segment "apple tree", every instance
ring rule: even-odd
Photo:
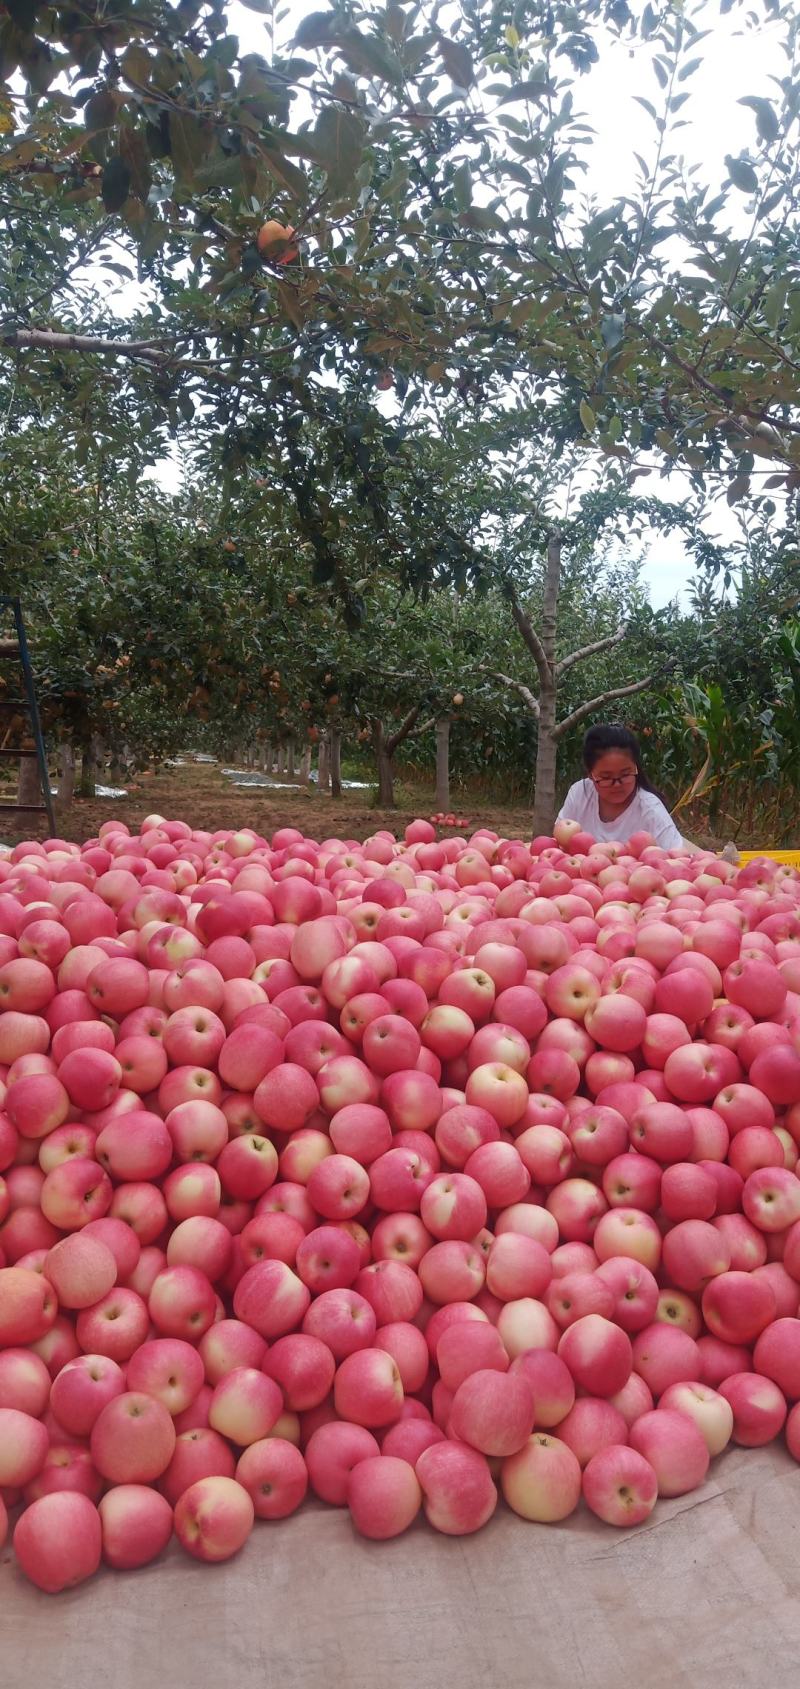
[[[70,373],[92,360],[152,389],[154,416],[215,419],[231,443],[252,410],[268,409],[280,434],[296,426],[284,400],[327,382],[392,381],[403,405],[454,392],[465,402],[518,385],[529,394],[550,386],[571,395],[588,445],[630,462],[643,452],[701,475],[722,473],[740,498],[765,457],[790,491],[800,465],[800,427],[794,414],[798,329],[795,221],[798,187],[797,13],[790,0],[731,1],[743,31],[769,26],[784,52],[783,73],[744,99],[740,149],[728,155],[722,182],[706,182],[696,160],[681,159],[682,129],[698,66],[713,49],[707,5],[656,0],[634,10],[623,0],[520,0],[508,16],[483,0],[459,0],[445,21],[437,0],[385,4],[353,0],[304,15],[266,13],[262,53],[243,52],[220,0],[191,0],[177,8],[145,0],[112,17],[94,0],[79,21],[66,3],[10,0],[0,24],[3,214],[20,270],[3,305],[0,342],[24,380],[40,380],[61,359]],[[582,92],[600,55],[636,51],[651,138],[633,191],[603,204],[581,190],[593,134],[582,113]],[[152,300],[129,327],[84,321],[74,282],[102,228],[136,259]],[[58,273],[44,289],[31,279],[30,231],[45,220]],[[64,233],[72,215],[81,222],[79,239]]]

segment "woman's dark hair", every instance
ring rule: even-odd
[[[586,732],[583,742],[583,763],[588,776],[600,757],[608,751],[617,750],[629,754],[636,768],[637,787],[655,795],[664,803],[662,795],[650,780],[643,766],[639,741],[633,732],[620,723],[606,723],[593,726]]]

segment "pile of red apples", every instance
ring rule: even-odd
[[[361,842],[197,829],[150,815],[137,837],[112,820],[86,845],[26,842],[0,855],[0,1543],[10,1526],[20,1569],[48,1593],[79,1583],[104,1563],[127,1570],[154,1560],[172,1538],[203,1562],[229,1559],[259,1522],[289,1517],[309,1494],[349,1512],[356,1530],[375,1540],[398,1536],[420,1515],[450,1536],[478,1531],[503,1501],[526,1521],[559,1522],[583,1503],[610,1526],[646,1520],[658,1500],[695,1490],[729,1441],[755,1447],[780,1435],[800,1459],[800,877],[764,859],[740,870],[712,855],[667,854],[646,835],[600,845],[568,823],[529,845],[484,831],[439,842],[426,820]]]

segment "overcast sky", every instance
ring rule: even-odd
[[[742,30],[742,8],[735,5],[727,15],[720,15],[719,0],[710,0],[700,13],[692,9],[695,22],[711,32],[697,49],[704,62],[685,87],[691,94],[681,114],[688,124],[681,132],[680,148],[689,162],[701,162],[703,178],[713,186],[725,179],[724,155],[753,145],[755,138],[753,114],[737,103],[744,94],[771,94],[770,78],[785,74],[785,61],[779,47],[778,26]],[[587,189],[606,201],[633,189],[637,167],[633,155],[654,156],[654,127],[633,96],[642,94],[659,107],[659,91],[652,71],[650,50],[609,42],[601,53],[599,63],[577,84],[576,99],[595,129],[595,139],[588,153]],[[660,606],[685,593],[686,584],[694,570],[677,537],[654,535],[647,552],[644,572],[653,603]],[[263,19],[234,0],[228,12],[243,51],[268,53],[268,39]],[[721,497],[710,524],[716,538],[733,537],[736,520]],[[284,27],[295,27],[301,16],[320,7],[320,0],[294,0]],[[658,483],[663,495],[678,499],[687,491],[683,477],[673,476]]]

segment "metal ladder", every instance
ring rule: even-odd
[[[44,803],[37,805],[0,802],[0,820],[4,814],[21,813],[43,814],[47,816],[51,836],[56,834],[56,823],[34,680],[21,606],[20,598],[0,595],[0,619],[11,613],[15,631],[13,640],[0,636],[0,660],[17,659],[22,672],[25,700],[35,748],[29,749],[0,745],[0,759],[16,762],[35,757],[38,765],[39,783]],[[0,725],[5,708],[0,701]]]

